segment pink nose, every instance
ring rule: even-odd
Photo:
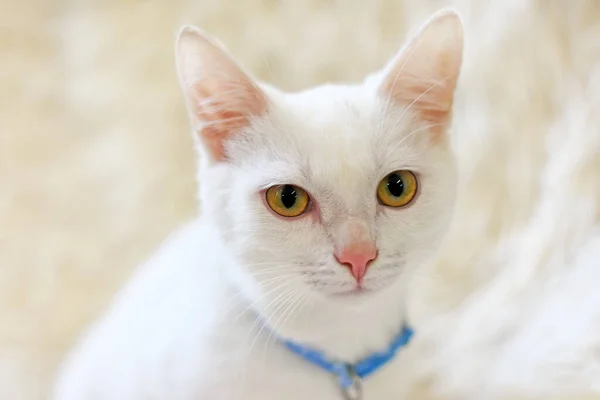
[[[370,263],[372,261],[377,257],[377,250],[374,244],[370,242],[361,242],[357,243],[354,243],[339,250],[334,252],[334,255],[338,262],[348,267],[358,283],[360,283],[365,274]]]

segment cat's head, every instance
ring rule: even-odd
[[[433,17],[381,72],[354,86],[328,85],[297,93],[286,93],[256,82],[238,66],[220,44],[195,28],[185,27],[179,35],[176,52],[179,77],[187,103],[203,166],[199,174],[203,212],[218,226],[226,245],[238,262],[242,281],[255,295],[296,291],[308,296],[345,301],[367,298],[390,287],[435,251],[446,230],[455,197],[455,168],[447,134],[452,109],[453,97],[462,57],[462,25],[455,12],[444,12]]]

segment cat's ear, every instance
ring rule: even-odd
[[[404,107],[409,107],[417,116],[421,120],[425,121],[431,127],[431,131],[435,133],[444,131],[451,115],[454,93],[462,62],[463,42],[463,31],[461,19],[455,11],[447,10],[435,14],[430,18],[388,66],[379,90],[383,96]]]
[[[212,161],[222,161],[226,159],[225,142],[248,126],[252,117],[259,116],[265,112],[267,107],[267,100],[264,94],[252,80],[236,63],[224,47],[197,28],[186,25],[178,34],[176,45],[176,62],[179,79],[186,101],[194,132],[198,135],[207,150]]]

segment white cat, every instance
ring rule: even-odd
[[[252,81],[219,44],[191,26],[181,30],[176,47],[178,71],[200,153],[199,181],[203,209],[202,218],[183,227],[139,271],[104,318],[96,324],[67,361],[53,393],[58,400],[223,399],[295,400],[359,398],[341,389],[335,376],[285,347],[284,340],[321,352],[329,360],[354,364],[377,352],[385,352],[401,333],[405,322],[405,288],[412,273],[435,251],[446,230],[453,207],[456,181],[453,155],[447,133],[462,56],[462,25],[456,12],[446,11],[436,14],[383,71],[354,86],[327,85],[298,93],[286,93]],[[363,399],[393,399],[397,395],[403,361],[402,350],[361,382]]]

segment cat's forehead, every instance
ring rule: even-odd
[[[273,170],[278,180],[293,179],[294,183],[307,185],[310,189],[330,192],[331,196],[362,201],[360,194],[365,192],[365,188],[376,185],[379,179],[395,169],[399,169],[415,160],[410,148],[400,143],[408,126],[388,118],[387,105],[371,91],[361,86],[324,86],[305,92],[288,95],[273,108],[264,132],[271,147],[267,162],[275,160],[279,167]]]
[[[275,129],[274,135],[281,135],[283,148],[277,149],[285,152],[285,147],[289,145],[294,147],[295,155],[310,161],[312,165],[343,174],[345,171],[373,169],[383,164],[397,161],[407,157],[411,141],[406,141],[405,146],[401,143],[411,129],[410,112],[403,115],[402,111],[394,110],[369,87],[327,85],[296,94],[288,95],[280,108],[274,111],[273,122]]]
[[[356,155],[358,150],[368,153],[377,133],[376,119],[374,115],[376,111],[372,99],[362,94],[356,89],[323,87],[306,93],[302,93],[289,99],[287,112],[295,114],[290,120],[296,120],[297,131],[293,135],[303,144],[310,149],[312,154],[331,157],[336,154],[341,158],[348,153]]]
[[[367,171],[374,167],[373,155],[377,130],[373,101],[357,88],[353,87],[325,86],[305,92],[289,95],[280,112],[280,120],[274,122],[282,127],[288,143],[293,143],[295,152],[294,156],[304,162],[314,175],[322,175],[326,177],[342,176],[357,170]]]

